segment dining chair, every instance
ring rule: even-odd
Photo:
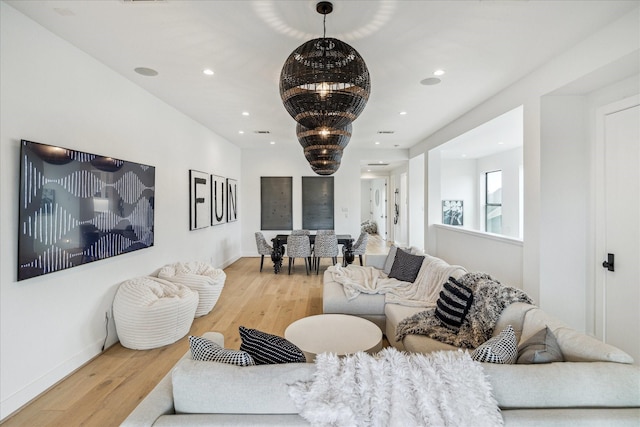
[[[359,256],[360,265],[363,266],[363,255],[365,255],[368,238],[368,233],[362,232],[355,243],[352,246],[352,253],[354,256],[357,255]],[[343,255],[344,260],[345,247],[343,245],[342,251]]]
[[[263,268],[263,264],[265,255],[270,256],[273,251],[273,247],[268,244],[262,232],[255,232],[255,238],[258,252],[261,256],[260,269],[260,273]]]
[[[335,234],[335,230],[317,230],[316,235],[326,234],[330,235]]]
[[[289,274],[291,274],[292,263],[295,264],[295,258],[304,258],[307,275],[309,274],[309,270],[311,266],[311,259],[312,253],[309,236],[305,234],[300,234],[296,235],[292,234],[287,237],[287,245],[286,250],[289,257]]]
[[[309,230],[297,229],[296,230],[292,230],[291,235],[310,235],[310,231]]]
[[[314,258],[314,266],[316,270],[316,274],[319,274],[319,269],[320,259],[324,257],[331,257],[334,265],[337,263],[337,259],[339,252],[337,236],[335,234],[325,233],[320,233],[320,229],[315,238],[313,254]]]

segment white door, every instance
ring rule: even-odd
[[[597,280],[602,284],[596,297],[597,305],[602,311],[598,328],[604,341],[622,349],[632,355],[637,363],[640,363],[640,111],[638,96],[606,107],[600,116],[602,124],[602,143],[597,149],[601,157],[597,161],[601,162],[603,182],[600,188],[601,197],[598,198],[600,216],[597,222],[597,252],[600,257],[599,262],[602,266],[596,276]],[[607,265],[610,256],[613,256],[613,268]]]
[[[373,202],[372,210],[373,214],[373,220],[377,223],[378,235],[383,239],[387,240],[386,225],[386,180],[382,178],[372,180]]]

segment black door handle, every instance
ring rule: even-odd
[[[604,261],[602,264],[603,267],[608,269],[608,271],[615,271],[614,268],[614,259],[615,255],[611,253],[608,253],[607,260],[608,261]]]

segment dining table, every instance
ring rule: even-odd
[[[285,254],[285,248],[289,234],[278,234],[273,238],[271,239],[273,248],[271,258],[274,264],[274,273],[278,274],[282,266],[282,262]],[[343,261],[345,265],[353,263],[354,257],[352,247],[354,240],[350,234],[336,234],[338,244],[342,244],[344,247],[344,257]],[[315,234],[309,234],[310,244],[314,245],[315,239]]]

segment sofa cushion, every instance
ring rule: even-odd
[[[559,408],[610,407],[615,408],[640,406],[640,366],[605,362],[582,363],[568,362],[528,365],[517,364],[511,365],[483,364],[483,369],[492,387],[494,396],[502,409],[521,408]]]
[[[171,373],[175,413],[216,413],[239,414],[297,414],[298,410],[288,394],[288,385],[298,381],[309,381],[315,371],[315,364],[304,363],[261,365],[242,367],[219,363],[194,361],[189,358],[178,362]]]
[[[226,349],[215,343],[203,337],[189,336],[189,344],[193,360],[202,361],[207,361],[225,363],[241,366],[247,366],[256,365],[251,355],[244,351],[241,351]]]
[[[518,345],[518,356],[517,363],[522,364],[530,364],[543,363],[560,362],[565,361],[556,339],[549,327],[545,327],[532,336],[526,341]]]
[[[472,359],[481,362],[485,362],[503,364],[512,364],[516,362],[517,358],[517,348],[514,330],[510,324],[499,335],[491,338],[474,350],[472,354]]]
[[[435,315],[439,320],[443,326],[457,332],[462,324],[466,316],[473,301],[473,294],[471,289],[461,284],[454,277],[449,277],[449,280],[445,283],[437,301]]]
[[[524,341],[541,329],[547,326],[553,331],[564,357],[565,361],[584,362],[592,362],[599,361],[625,363],[633,363],[633,358],[624,351],[569,327],[562,322],[537,307],[528,311],[525,317],[522,336],[521,340]]]
[[[424,260],[424,256],[413,255],[399,248],[396,252],[395,259],[388,277],[390,278],[394,278],[400,281],[413,283],[417,276]]]
[[[350,301],[346,296],[343,285],[332,280],[330,272],[325,271],[323,284],[323,313],[350,314],[362,317],[361,315],[384,315],[385,309],[385,294],[368,294],[362,293]]]
[[[253,329],[251,329],[240,326],[239,330],[242,341],[240,350],[245,351],[252,356],[256,364],[302,363],[306,363],[306,358],[303,352],[299,348],[289,341],[284,338]]]

